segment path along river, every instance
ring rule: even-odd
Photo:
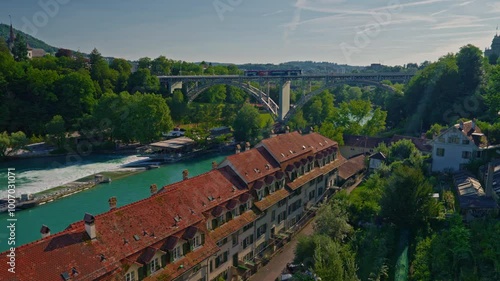
[[[210,155],[167,165],[117,180],[111,183],[98,185],[94,188],[27,210],[15,212],[16,224],[16,247],[41,238],[40,229],[43,223],[51,229],[51,233],[56,233],[65,229],[69,224],[82,219],[86,212],[96,215],[109,210],[108,199],[113,196],[117,197],[118,207],[146,198],[150,195],[149,186],[156,183],[159,187],[182,180],[182,170],[188,169],[190,177],[206,172],[210,170],[212,161],[221,162],[225,155]],[[34,193],[96,173],[116,169],[121,165],[138,160],[137,156],[107,156],[97,155],[87,157],[83,160],[60,165],[67,160],[62,158],[25,159],[0,163],[0,197],[6,197],[7,181],[7,168],[16,168],[16,186],[17,196],[23,193]],[[8,214],[3,212],[0,216],[0,253],[10,247],[7,243],[8,235],[7,222]]]

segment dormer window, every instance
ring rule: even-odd
[[[125,281],[137,281],[135,273],[135,269],[134,271],[128,272],[125,276]]]
[[[181,258],[182,256],[182,249],[180,245],[176,247],[172,250],[172,257],[173,261],[175,261]]]
[[[203,240],[204,240],[203,234],[198,234],[193,238],[192,245],[193,250],[194,250],[202,246],[204,242]]]
[[[150,267],[150,272],[153,273],[159,270],[160,269],[159,260],[160,259],[156,258],[152,260],[149,265]]]

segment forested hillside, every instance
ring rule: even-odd
[[[36,38],[21,31],[14,29],[16,36],[19,34],[25,38],[27,42],[32,48],[36,48],[45,50],[47,53],[54,54],[58,51],[59,48],[51,46],[44,42]],[[8,25],[4,24],[0,24],[0,40],[1,40],[5,41],[9,36],[10,31],[10,27]]]

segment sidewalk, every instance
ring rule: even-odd
[[[267,265],[259,269],[258,272],[249,279],[251,281],[273,281],[280,277],[281,273],[286,266],[286,264],[292,262],[294,258],[294,254],[295,248],[297,244],[297,240],[298,236],[305,235],[309,235],[313,234],[313,223],[315,219],[312,219],[299,233],[292,238],[290,242],[283,247],[278,254],[275,255]]]

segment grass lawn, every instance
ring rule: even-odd
[[[270,121],[274,124],[275,121],[274,120],[270,113],[261,113],[260,116],[260,124],[261,128],[265,127],[266,125],[269,121],[267,120],[272,120]]]

